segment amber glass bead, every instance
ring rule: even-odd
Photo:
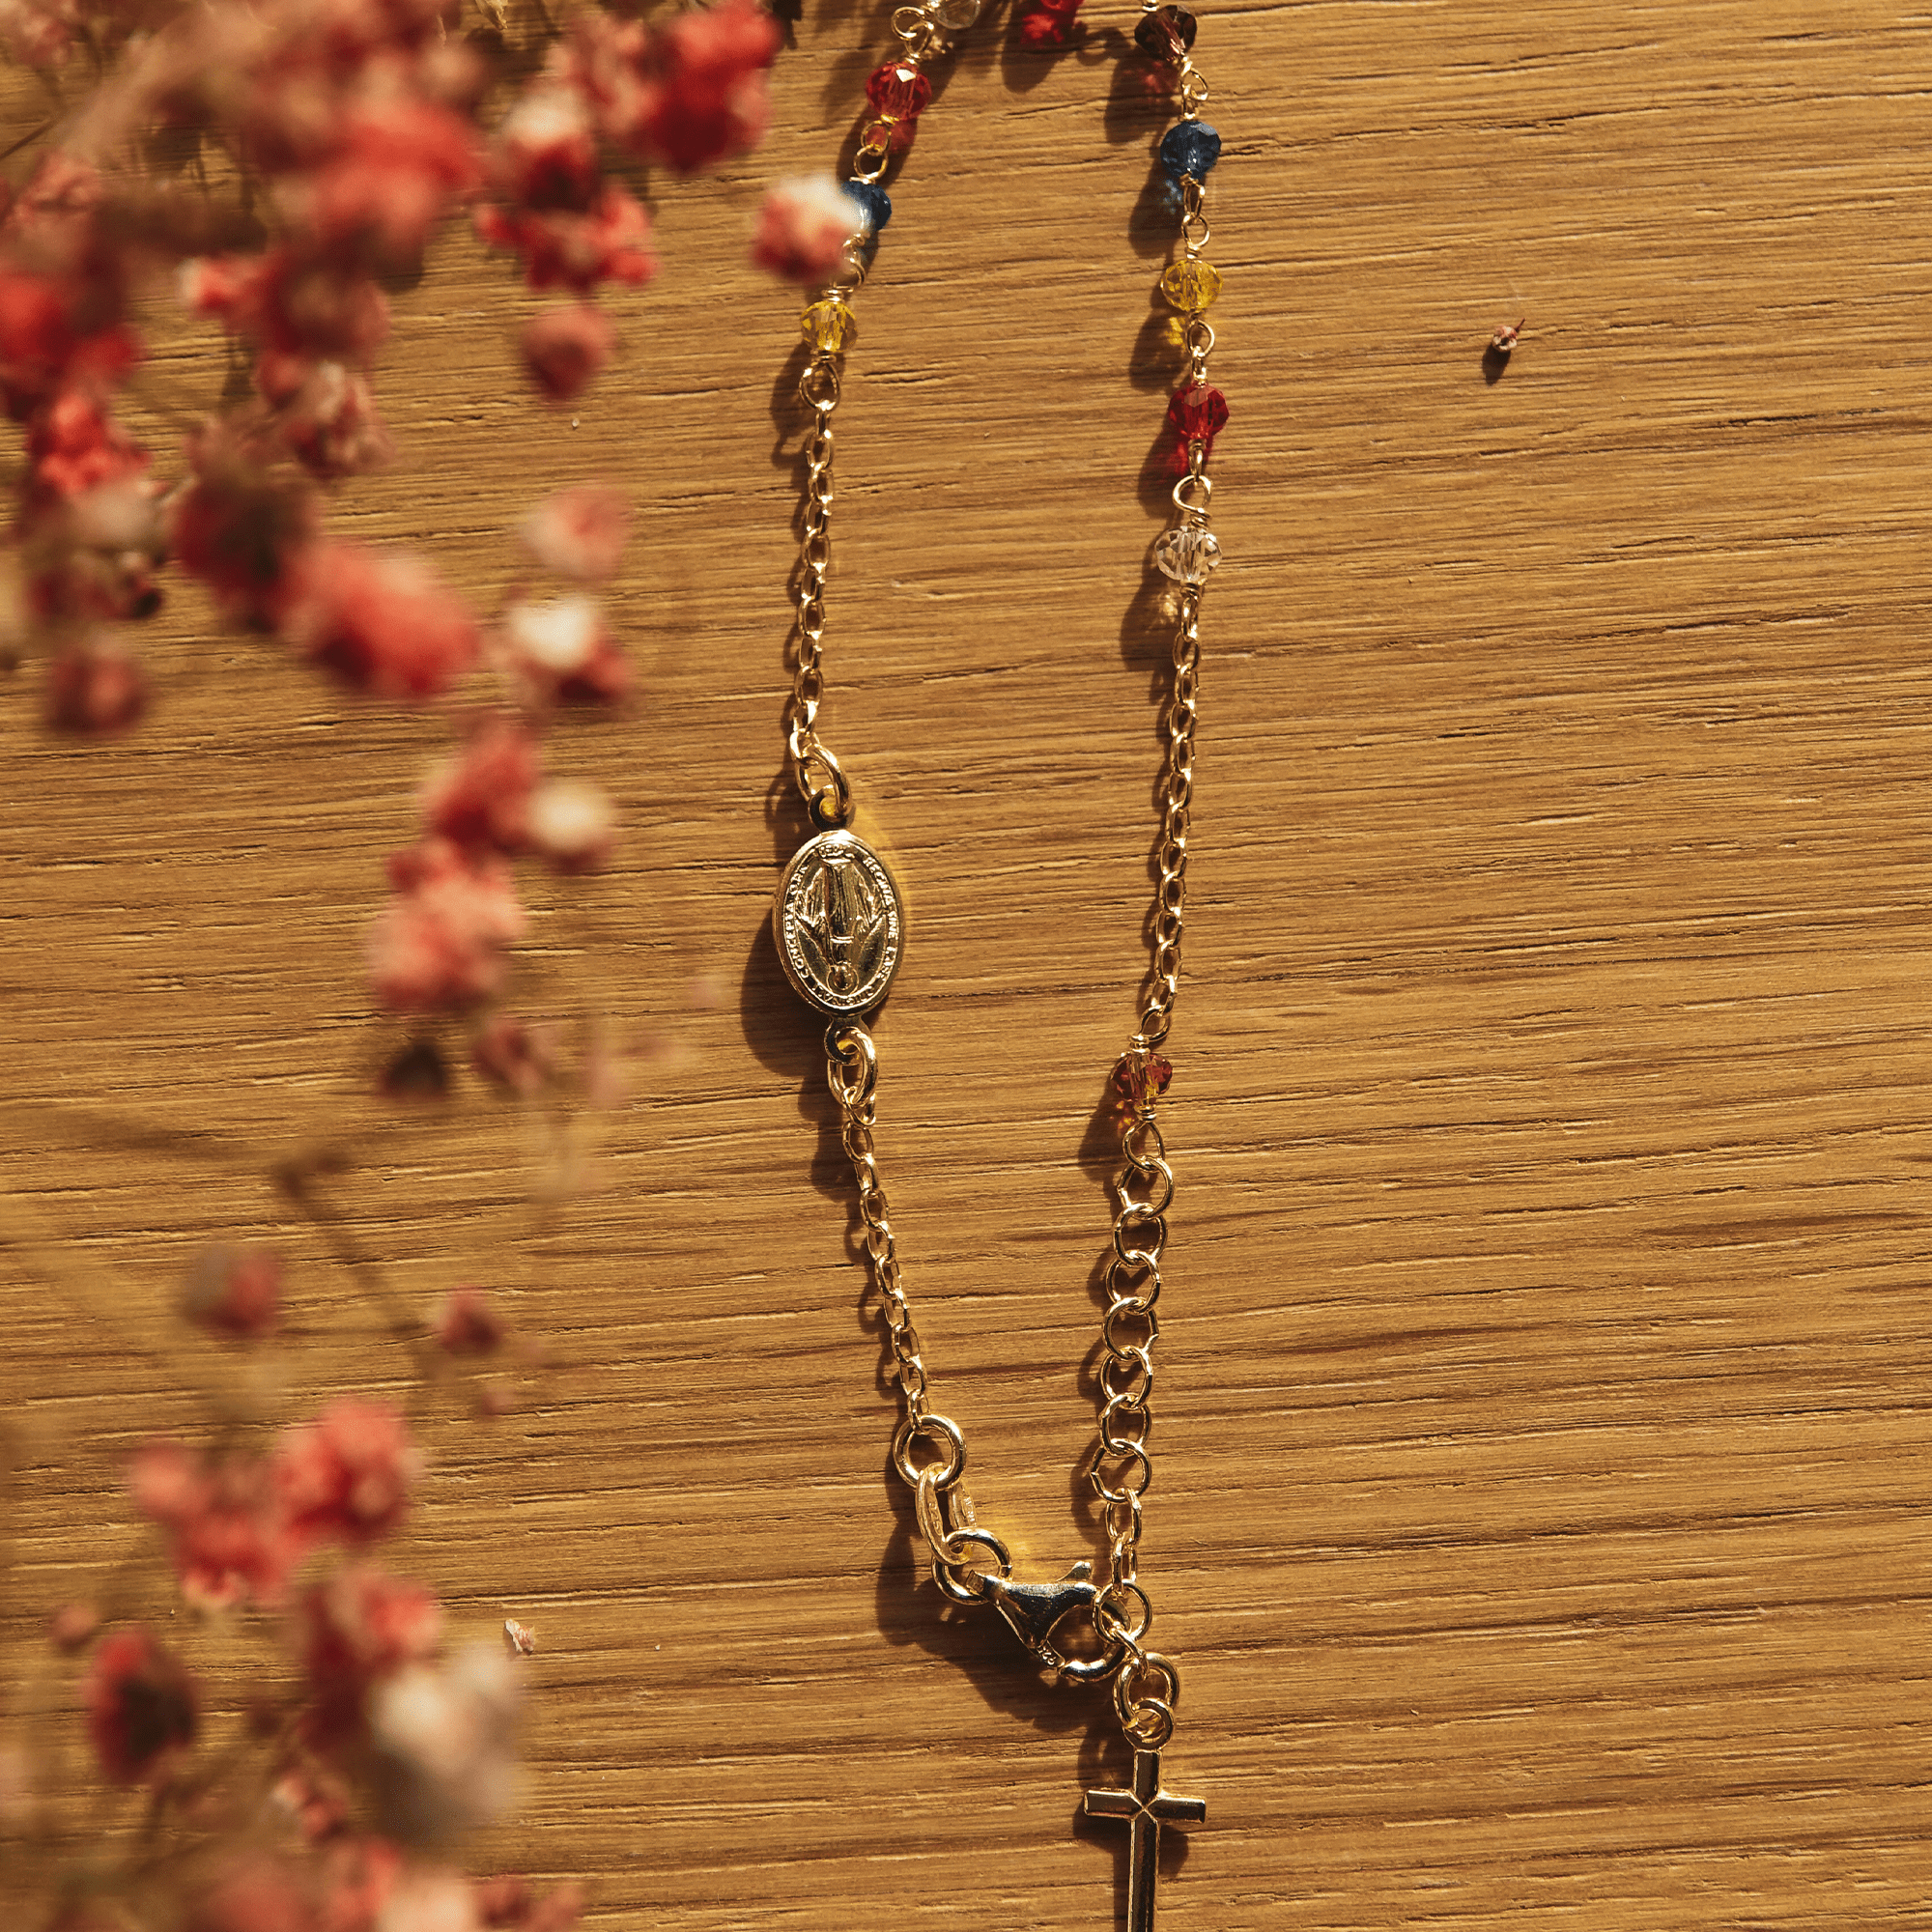
[[[1179,5],[1162,5],[1144,14],[1133,32],[1136,44],[1149,55],[1178,66],[1194,44],[1197,34],[1197,20],[1191,13]]]
[[[801,335],[810,346],[822,352],[838,353],[856,326],[856,318],[843,302],[828,298],[808,304],[801,317]]]
[[[1210,306],[1221,292],[1222,276],[1212,265],[1197,259],[1184,259],[1171,265],[1163,273],[1160,286],[1165,297],[1174,307],[1187,313],[1197,313]]]
[[[867,82],[867,99],[879,114],[900,120],[914,120],[930,101],[932,89],[930,80],[918,67],[908,62],[892,62],[876,70]]]
[[[1144,1110],[1168,1088],[1174,1071],[1170,1062],[1156,1053],[1130,1053],[1122,1056],[1113,1070],[1112,1083],[1118,1098],[1138,1110]]]

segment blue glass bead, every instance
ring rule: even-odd
[[[845,182],[844,191],[864,212],[867,233],[874,238],[891,220],[892,205],[887,192],[875,184],[854,178]]]
[[[1202,182],[1219,159],[1221,141],[1217,131],[1208,124],[1199,121],[1183,121],[1172,128],[1162,139],[1158,151],[1161,164],[1170,177],[1178,181],[1184,175]]]

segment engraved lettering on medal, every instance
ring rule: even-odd
[[[881,1002],[897,965],[902,941],[901,912],[895,885],[878,856],[851,834],[840,830],[820,835],[802,847],[788,866],[774,909],[775,936],[787,976],[801,995],[822,1010],[835,1013],[863,1012]]]

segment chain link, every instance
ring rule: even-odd
[[[851,812],[850,787],[837,759],[816,734],[816,720],[823,694],[822,645],[826,620],[825,588],[831,565],[831,515],[835,498],[833,416],[840,396],[838,363],[823,354],[809,363],[800,378],[799,394],[812,414],[806,449],[807,476],[802,508],[800,556],[793,576],[797,614],[793,688],[784,716],[787,749],[799,787],[814,826],[822,830],[844,824]]]

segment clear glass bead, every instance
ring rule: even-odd
[[[1220,560],[1220,550],[1217,540],[1209,530],[1198,525],[1187,524],[1162,533],[1153,546],[1153,562],[1162,573],[1177,582],[1196,586],[1204,584]]]
[[[981,11],[982,0],[940,0],[934,14],[941,27],[949,32],[960,32],[974,25]]]

